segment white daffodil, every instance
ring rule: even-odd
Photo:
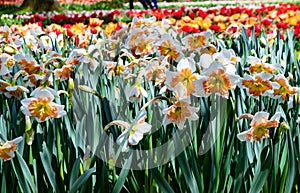
[[[10,141],[8,141],[4,144],[2,145],[0,141],[0,158],[1,158],[5,161],[7,161],[15,157],[15,153],[14,153],[17,149],[17,144],[22,141],[23,137],[18,137]]]
[[[223,97],[228,98],[229,94],[229,90],[235,89],[237,84],[240,79],[240,77],[234,74],[229,73],[224,66],[220,63],[216,61],[213,61],[209,66],[201,75],[201,76],[198,80],[194,81],[195,87],[196,92],[194,94],[195,96],[200,97],[206,97],[214,93]]]

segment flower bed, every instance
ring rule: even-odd
[[[11,181],[19,186],[6,187],[7,192],[53,191],[57,192],[96,191],[100,189],[106,192],[118,192],[122,190],[129,192],[154,192],[158,190],[166,192],[219,192],[223,190],[242,192],[275,192],[279,190],[290,192],[298,190],[299,162],[300,88],[300,64],[296,57],[295,40],[299,23],[299,6],[283,4],[280,10],[276,10],[276,6],[262,6],[255,9],[236,7],[204,10],[199,8],[146,11],[121,11],[57,14],[31,14],[22,25],[0,26],[0,84],[1,100],[0,133],[2,143],[0,148],[2,184]],[[149,17],[150,12],[157,17]]]

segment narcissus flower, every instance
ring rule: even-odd
[[[129,100],[129,101],[133,102],[136,101],[140,101],[143,97],[147,98],[148,96],[147,92],[142,86],[140,80],[138,80],[134,85],[129,88],[127,96]]]
[[[182,56],[182,49],[179,43],[169,35],[167,34],[163,34],[160,40],[158,40],[157,47],[157,51],[158,51],[160,55],[165,56],[169,56],[169,58],[167,59],[172,60],[179,61]]]
[[[62,81],[66,80],[70,78],[72,72],[74,71],[73,66],[74,65],[65,65],[61,68],[57,69],[54,70],[54,72],[57,76],[58,77],[60,78],[60,81]]]
[[[281,86],[277,89],[274,89],[274,97],[276,97],[276,98],[281,96],[283,100],[286,100],[288,96],[289,97],[295,95],[297,92],[297,88],[295,87],[290,86],[287,79],[282,75],[280,74],[275,76],[274,81],[280,85]],[[298,91],[299,93],[299,88]]]
[[[272,64],[266,63],[261,60],[258,58],[251,56],[250,55],[247,59],[247,62],[250,63],[249,72],[252,73],[266,73],[273,74],[280,69],[280,65],[276,64]]]
[[[15,154],[14,152],[17,150],[17,142],[18,144],[21,140],[22,142],[23,137],[20,137],[16,138],[10,141],[8,141],[4,144],[2,145],[0,141],[0,158],[1,158],[5,161],[7,161],[13,158],[14,158]]]
[[[269,113],[261,111],[262,112],[258,112],[254,115],[252,120],[250,124],[251,128],[250,129],[240,133],[237,136],[239,140],[244,141],[248,140],[248,141],[252,142],[254,137],[255,141],[261,142],[261,139],[264,138],[269,138],[269,129],[272,128],[277,128],[279,125],[279,121],[281,114],[282,113],[276,113],[270,120],[268,119],[269,115]]]
[[[259,73],[254,77],[247,75],[245,75],[240,85],[241,88],[246,88],[249,94],[255,97],[262,96],[269,96],[273,94],[273,89],[275,89],[279,88],[279,85],[276,83],[270,81],[269,78],[270,80],[273,76],[271,74],[263,73]]]
[[[37,74],[42,70],[40,65],[38,65],[37,61],[34,59],[32,55],[26,55],[18,54],[14,56],[14,58],[21,69],[28,73],[29,74]]]
[[[195,96],[202,97],[206,97],[214,93],[226,98],[228,98],[229,94],[229,90],[235,89],[236,85],[240,79],[240,77],[234,74],[227,72],[225,67],[220,63],[216,61],[214,61],[214,62],[210,64],[209,68],[204,71],[201,75],[200,79],[195,81],[194,80],[195,88],[196,92],[194,94]]]
[[[194,61],[188,59],[188,58],[184,58],[180,60],[177,66],[177,72],[173,72],[169,71],[166,72],[166,81],[165,83],[170,90],[174,90],[174,89],[180,82],[184,87],[186,92],[185,95],[188,96],[193,93],[195,92],[195,86],[193,81],[199,79],[199,74],[193,73],[196,71],[196,67],[194,63]]]
[[[208,31],[200,33],[192,34],[185,36],[182,40],[183,44],[191,51],[200,49],[207,45],[208,45],[209,37],[211,36],[211,32]]]
[[[43,89],[39,91],[41,92],[36,93],[34,98],[30,98],[24,99],[21,102],[22,106],[21,108],[22,112],[26,115],[35,117],[38,122],[43,122],[51,118],[51,117],[55,118],[59,118],[65,115],[66,115],[66,111],[62,110],[64,109],[64,105],[60,105],[53,102],[54,96],[47,90]]]
[[[93,71],[98,67],[100,63],[101,53],[100,54],[100,49],[99,45],[90,45],[88,48],[88,50],[81,48],[83,49],[77,49],[75,50],[80,58],[79,58],[81,62],[86,63],[84,64],[89,64],[89,68]]]
[[[5,75],[9,73],[9,71],[5,64],[7,63],[6,60],[7,62],[7,58],[0,58],[0,75]]]
[[[168,66],[170,65],[168,64],[167,57],[161,61],[160,59],[156,58],[151,60],[149,66],[148,64],[144,72],[146,80],[150,81],[154,81],[156,85],[161,85],[165,82],[166,78],[167,65]]]
[[[199,108],[194,107],[190,106],[190,97],[185,95],[186,91],[185,92],[185,88],[182,83],[180,83],[174,88],[175,100],[175,101],[173,105],[163,110],[163,114],[165,114],[163,121],[163,125],[167,125],[171,123],[175,123],[178,127],[179,129],[183,129],[185,123],[187,119],[192,120],[197,120],[198,118],[197,112],[199,111]]]

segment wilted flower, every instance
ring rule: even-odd
[[[54,96],[47,90],[43,89],[38,92],[35,93],[35,97],[23,99],[21,102],[22,106],[21,109],[24,114],[30,116],[34,116],[38,122],[43,122],[47,120],[52,117],[57,118],[59,118],[65,115],[66,115],[66,111],[62,110],[64,109],[64,105],[59,105],[53,102]]]
[[[144,134],[150,131],[152,126],[146,122],[145,123],[146,115],[146,111],[142,111],[140,115],[136,118],[136,122],[134,124],[130,124],[126,122],[118,120],[110,123],[103,129],[106,130],[111,126],[114,125],[118,125],[124,128],[125,129],[122,133],[117,139],[116,141],[118,144],[122,144],[125,139],[124,147],[123,145],[122,151],[125,151],[129,145],[136,145],[138,144],[140,140],[142,140]],[[126,139],[124,138],[127,137]]]
[[[250,142],[253,141],[253,137],[256,141],[261,142],[262,137],[263,138],[269,138],[269,129],[272,128],[277,128],[279,125],[279,119],[281,115],[281,113],[276,113],[270,120],[268,119],[269,115],[269,113],[261,111],[262,112],[258,112],[254,115],[252,120],[250,124],[251,128],[250,129],[240,133],[237,135],[238,139],[242,141],[249,140]]]

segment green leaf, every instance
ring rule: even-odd
[[[32,191],[33,192],[37,192],[36,186],[33,179],[32,174],[31,174],[29,169],[26,163],[22,157],[18,152],[16,152],[16,156],[18,161],[19,161],[20,167],[24,176],[24,177],[29,184]]]
[[[73,165],[71,173],[70,178],[69,188],[71,189],[72,186],[75,182],[78,177],[80,164],[80,158],[77,158]]]
[[[59,193],[58,187],[56,183],[56,175],[51,165],[51,159],[45,142],[43,142],[43,151],[41,152],[40,153],[41,160],[43,164],[43,166],[47,175],[46,176],[49,180],[51,185],[55,191],[57,193]]]
[[[88,170],[84,173],[75,181],[70,190],[69,193],[75,193],[81,186],[85,184],[85,183],[89,178],[95,171],[95,168],[92,168]]]
[[[162,175],[157,168],[153,168],[149,170],[152,174],[154,179],[162,192],[167,193],[175,193],[174,191],[163,176]]]
[[[125,160],[124,167],[121,171],[117,181],[114,187],[112,192],[115,193],[119,193],[121,191],[127,177],[129,172],[129,171],[130,170],[125,168],[129,168],[131,164],[132,160],[132,153],[126,161]]]

